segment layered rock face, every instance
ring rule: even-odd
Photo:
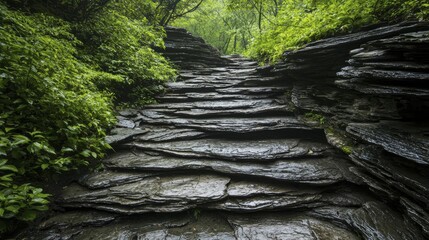
[[[223,66],[229,62],[229,59],[221,57],[219,51],[213,47],[205,43],[203,39],[193,36],[184,29],[172,27],[165,27],[167,37],[165,40],[165,49],[158,49],[161,53],[175,63],[176,66],[182,69],[197,69],[207,67],[212,67]]]
[[[427,23],[405,23],[316,42],[301,50],[286,54],[286,60],[276,66],[260,70],[269,76],[282,75],[294,80],[290,87],[290,98],[296,108],[296,112],[305,120],[319,122],[319,126],[324,128],[329,142],[349,155],[356,167],[349,169],[358,177],[382,200],[397,207],[403,215],[407,215],[418,225],[425,236],[429,238],[429,202],[428,195],[429,183],[428,179],[429,173],[428,163],[429,159],[429,94],[429,27]]]
[[[426,63],[429,46],[424,28],[429,29],[428,24],[410,23],[318,42],[294,53],[289,53],[286,61],[276,66],[260,68],[256,63],[238,56],[222,57],[203,42],[180,29],[168,28],[166,56],[181,67],[180,80],[168,84],[169,92],[159,98],[160,104],[119,112],[117,127],[107,139],[116,151],[103,160],[105,170],[84,176],[78,181],[64,188],[57,204],[64,209],[20,235],[19,239],[315,239],[424,239],[428,237],[428,125],[417,112],[429,105],[425,91],[428,69]],[[399,60],[381,58],[382,52]],[[309,71],[313,66],[319,66],[319,71]]]

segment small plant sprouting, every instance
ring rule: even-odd
[[[325,117],[319,114],[313,113],[314,112],[309,112],[304,115],[307,120],[308,118],[308,120],[317,122],[321,125],[323,125],[327,122],[326,121]]]

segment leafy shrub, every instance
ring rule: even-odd
[[[246,54],[263,62],[274,62],[280,59],[282,54],[286,51],[298,48],[309,42],[338,34],[347,33],[357,29],[362,26],[383,21],[387,21],[394,22],[406,19],[427,19],[429,15],[429,7],[428,3],[424,4],[419,0],[326,0],[322,1],[304,0],[299,1],[285,1],[275,21],[261,36],[257,37]]]
[[[111,127],[115,120],[113,115],[110,95],[97,91],[93,83],[94,79],[118,79],[114,75],[92,70],[75,58],[76,46],[81,43],[70,32],[70,25],[60,19],[42,14],[28,15],[18,11],[12,11],[0,2],[0,166],[0,219],[11,219],[30,220],[34,218],[36,211],[45,210],[48,196],[29,184],[17,184],[17,182],[27,181],[29,177],[37,178],[49,172],[62,172],[87,164],[89,160],[101,157],[109,146],[104,140],[105,130]],[[4,224],[0,229],[5,229]]]
[[[35,220],[37,212],[47,210],[47,205],[49,202],[46,198],[50,195],[42,193],[42,188],[36,188],[27,184],[17,185],[13,184],[14,179],[13,178],[18,171],[16,167],[12,165],[7,165],[7,160],[0,160],[0,233],[10,230],[13,225],[9,222],[15,220],[28,221]]]
[[[175,76],[176,72],[165,58],[151,48],[154,47],[164,48],[163,41],[165,34],[163,28],[151,25],[147,19],[142,15],[130,10],[128,6],[124,7],[121,2],[111,4],[111,5],[89,21],[78,23],[74,26],[74,31],[79,39],[84,43],[81,53],[82,59],[99,70],[114,74],[121,77],[123,81],[102,82],[98,82],[99,87],[113,91],[120,102],[133,102],[139,104],[145,104],[153,101],[153,96],[161,90],[162,82],[171,79]]]
[[[25,182],[40,181],[46,180],[52,173],[59,173],[87,165],[90,161],[104,156],[105,150],[111,147],[104,141],[106,130],[112,127],[115,121],[112,100],[117,99],[142,104],[152,101],[154,96],[162,87],[162,82],[173,77],[177,73],[164,58],[153,50],[152,46],[163,47],[163,38],[165,34],[162,28],[153,26],[145,17],[154,16],[155,4],[150,0],[120,0],[116,1],[70,0],[53,1],[31,0],[7,0],[0,3],[0,215],[0,234],[14,226],[15,221],[29,221],[34,219],[38,211],[47,210],[48,196],[43,190]],[[4,3],[13,5],[13,11]]]

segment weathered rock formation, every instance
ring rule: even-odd
[[[203,39],[193,36],[184,29],[172,27],[166,27],[167,38],[165,40],[165,49],[159,49],[161,53],[175,63],[175,65],[182,69],[197,69],[207,67],[223,66],[229,62],[229,60],[221,57],[219,51],[213,47],[205,43]]]
[[[282,75],[293,81],[290,85],[290,98],[296,108],[296,112],[303,119],[311,121],[319,121],[319,126],[324,128],[329,142],[349,154],[356,167],[349,169],[358,177],[381,199],[396,207],[402,214],[407,215],[420,227],[425,236],[429,238],[429,201],[428,197],[429,155],[429,94],[429,27],[427,23],[405,23],[373,30],[325,40],[313,43],[304,49],[285,54],[286,60],[279,65],[259,70],[270,76]]]
[[[169,92],[159,98],[161,103],[134,110],[121,111],[118,116],[119,123],[108,139],[116,151],[103,160],[105,170],[84,176],[64,189],[57,204],[64,209],[20,235],[19,239],[315,239],[402,239],[417,240],[429,237],[429,135],[429,124],[424,121],[428,111],[429,51],[428,23],[406,23],[320,41],[287,55],[285,61],[275,66],[259,68],[255,62],[236,56],[220,57],[216,51],[184,30],[168,27],[165,55],[182,68],[179,81],[168,84]]]

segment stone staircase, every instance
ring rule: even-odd
[[[166,30],[170,37],[166,42],[168,56],[181,68],[179,80],[167,84],[168,92],[159,98],[160,103],[138,109],[120,111],[118,117],[118,127],[108,139],[116,151],[103,160],[105,170],[83,176],[80,180],[64,188],[58,204],[65,209],[20,235],[19,239],[258,239],[407,239],[412,240],[425,239],[420,228],[393,205],[389,204],[369,189],[362,178],[356,175],[356,166],[348,156],[328,143],[323,127],[313,121],[307,121],[297,114],[288,94],[290,83],[277,74],[266,75],[267,69],[259,68],[256,63],[238,56],[221,57],[198,38],[194,38],[184,30],[171,28]]]

